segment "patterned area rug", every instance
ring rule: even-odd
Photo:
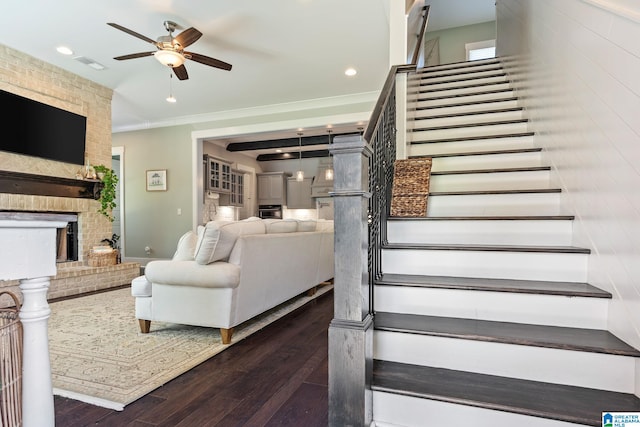
[[[321,286],[313,297],[303,296],[288,302],[235,328],[231,344],[222,345],[218,329],[152,322],[150,334],[140,334],[134,312],[134,300],[128,288],[49,304],[52,311],[49,321],[50,353],[54,394],[121,411],[127,405],[271,323],[332,289],[332,286]]]

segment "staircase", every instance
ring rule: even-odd
[[[534,146],[533,132],[498,60],[486,60],[424,68],[409,80],[409,99],[416,99],[416,115],[410,125],[410,157],[433,157],[433,163],[427,217],[418,219],[389,218],[387,225],[388,242],[382,251],[382,277],[375,283],[374,298],[375,309],[373,389],[373,417],[377,426],[602,426],[602,412],[640,412],[640,399],[634,395],[638,352],[606,330],[611,294],[586,283],[589,249],[572,246],[572,216],[560,211],[560,189],[554,186],[550,167],[545,164],[542,150]]]

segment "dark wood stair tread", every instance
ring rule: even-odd
[[[581,297],[612,298],[611,294],[587,283],[571,282],[525,280],[460,277],[395,274],[386,273],[376,280],[376,285],[439,288],[464,290],[487,291],[555,295],[559,295],[571,297]]]
[[[416,92],[420,95],[415,101],[419,102],[424,101],[430,101],[448,99],[455,99],[463,97],[475,96],[482,95],[491,95],[503,93],[508,92],[513,92],[513,89],[509,88],[505,88],[501,89],[497,89],[481,91],[470,93],[464,93],[443,95],[422,97],[421,95],[427,92]]]
[[[570,215],[554,215],[538,216],[533,215],[529,216],[444,216],[414,217],[396,217],[392,216],[386,219],[389,221],[501,221],[542,220],[542,221],[549,220],[574,220],[576,216]]]
[[[472,319],[456,318],[397,313],[376,312],[374,321],[375,329],[380,330],[461,339],[519,345],[597,353],[623,356],[640,357],[640,352],[627,344],[606,330],[586,329],[571,327],[552,326]]]
[[[494,150],[480,151],[452,153],[441,153],[429,155],[413,155],[408,158],[418,159],[416,158],[435,158],[456,157],[471,156],[490,155],[513,154],[531,153],[536,152],[541,152],[543,148],[522,148],[520,149],[514,149]]]
[[[485,69],[476,71],[475,73],[488,72],[492,72],[489,74],[474,76],[473,73],[459,74],[445,74],[438,76],[423,77],[419,80],[410,80],[409,88],[413,88],[421,86],[425,86],[456,83],[467,82],[482,79],[501,77],[505,77],[507,76],[506,72],[497,70],[487,70]],[[438,78],[443,79],[447,77],[451,78],[446,80],[432,81],[427,81],[431,79]],[[464,77],[457,77],[461,75]]]
[[[459,124],[441,126],[429,127],[424,127],[416,128],[408,130],[408,132],[413,132],[432,131],[439,130],[460,129],[477,127],[486,126],[494,126],[516,124],[520,124],[529,122],[529,120],[525,118],[525,119],[504,120],[487,122],[478,122]]]
[[[485,67],[481,69],[468,69],[455,73],[448,73],[436,74],[439,70],[432,70],[431,73],[418,71],[413,77],[417,80],[425,80],[439,78],[461,75],[471,75],[483,72],[490,72],[503,71],[503,67],[498,64],[494,64],[490,67]],[[484,64],[487,65],[492,65],[490,64]]]
[[[430,110],[442,108],[467,106],[471,105],[486,104],[509,101],[517,101],[519,98],[512,96],[503,96],[505,97],[478,101],[456,102],[448,104],[441,104],[429,106],[420,106],[416,107],[416,110]]]
[[[543,246],[497,245],[465,244],[441,244],[419,243],[388,243],[381,246],[387,250],[404,249],[427,250],[446,250],[469,251],[514,252],[554,253],[589,254],[591,249],[571,246]]]
[[[479,195],[499,195],[522,194],[550,193],[560,193],[562,189],[556,188],[544,188],[540,189],[528,189],[506,190],[483,190],[461,191],[447,191],[449,192],[442,191],[430,192],[428,196],[438,196]]]
[[[537,166],[533,167],[525,167],[503,168],[483,169],[461,170],[433,171],[431,173],[432,177],[434,175],[438,176],[447,175],[477,174],[490,173],[498,173],[521,172],[548,171],[552,170],[550,166]]]
[[[474,68],[492,65],[500,65],[500,62],[497,60],[483,60],[479,61],[461,61],[452,63],[429,66],[418,69],[416,73],[418,75],[431,74],[429,73],[436,72],[458,70],[463,71],[468,70]]]
[[[436,94],[439,92],[452,91],[477,88],[487,87],[502,85],[508,85],[511,83],[508,81],[499,81],[495,82],[488,82],[468,84],[450,87],[438,88],[430,88],[426,85],[417,86],[414,88],[408,87],[408,94],[422,94],[427,93],[432,94]],[[473,93],[465,93],[465,95],[475,94]],[[410,90],[412,89],[418,89],[416,90]]]
[[[522,107],[513,107],[509,108],[502,108],[494,109],[478,110],[466,112],[455,113],[434,115],[427,116],[421,117],[417,117],[412,120],[417,121],[423,121],[435,119],[441,119],[457,117],[475,116],[480,115],[505,113],[521,111],[525,109]]]
[[[513,138],[533,136],[535,132],[517,132],[515,133],[502,133],[500,134],[488,135],[468,136],[451,138],[435,139],[424,140],[414,141],[411,142],[412,145],[423,144],[445,143],[448,142],[460,142],[467,141],[484,140],[506,138]]]
[[[601,426],[602,412],[610,411],[633,412],[640,412],[640,399],[634,395],[630,394],[510,378],[445,369],[374,360],[372,390],[424,398],[545,418],[594,426]]]

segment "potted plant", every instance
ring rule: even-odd
[[[118,180],[118,178],[113,169],[110,168],[104,165],[98,165],[93,167],[103,184],[103,188],[100,193],[98,200],[101,204],[98,212],[102,214],[111,221],[113,221],[112,211],[116,206],[115,200],[116,196],[116,191]]]

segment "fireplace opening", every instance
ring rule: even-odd
[[[78,225],[77,221],[69,221],[66,227],[57,229],[57,251],[56,262],[60,263],[63,262],[78,261]]]

